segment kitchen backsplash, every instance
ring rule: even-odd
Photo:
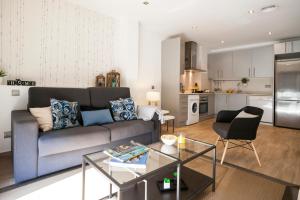
[[[191,72],[191,71],[189,72],[183,72],[185,73],[181,75],[180,80],[181,78],[180,82],[183,84],[185,91],[191,91],[195,84],[196,82],[198,85],[200,90],[208,89],[211,90],[211,83],[208,79],[207,73],[205,72],[195,72],[197,71]]]
[[[212,81],[212,88],[219,88],[223,91],[225,91],[231,89],[235,90],[236,91],[239,89],[245,92],[272,92],[273,90],[273,78],[250,78],[248,83],[247,86],[242,86],[238,87],[238,85],[239,81],[216,81]],[[220,86],[218,86],[218,82],[219,82]]]

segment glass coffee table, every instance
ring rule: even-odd
[[[150,149],[146,169],[136,169],[110,166],[106,161],[110,158],[105,154],[102,151],[89,154],[83,156],[82,169],[83,173],[82,192],[82,199],[85,199],[85,173],[87,164],[101,173],[107,180],[110,186],[110,190],[108,195],[101,199],[110,199],[114,197],[119,200],[144,199],[147,200],[152,199],[157,200],[161,199],[168,200],[192,199],[211,185],[214,192],[215,188],[216,157],[216,149],[214,145],[186,138],[185,144],[168,146],[160,142],[149,145]],[[213,152],[212,167],[212,176],[210,177],[184,166],[187,163],[211,151]],[[176,192],[162,192],[158,189],[157,182],[162,180],[166,177],[172,179],[174,172],[177,172]],[[185,183],[189,189],[181,191],[181,184],[180,180],[184,180]],[[112,192],[112,188],[113,184],[118,190],[114,193]]]

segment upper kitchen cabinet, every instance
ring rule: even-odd
[[[300,40],[295,40],[293,41],[288,41],[274,44],[274,53],[275,55],[289,53],[293,53],[300,52]]]
[[[224,52],[220,53],[208,54],[208,76],[210,79],[217,80],[228,80],[232,79],[233,75],[232,61],[232,52]]]
[[[233,53],[231,52],[222,52],[224,53],[220,53],[219,62],[218,61],[219,67],[220,79],[223,80],[229,80],[233,78]]]
[[[274,71],[274,59],[273,46],[266,46],[262,47],[254,48],[252,51],[252,64],[251,77],[256,78],[258,78],[273,77]]]
[[[219,54],[208,54],[208,78],[211,79],[215,80],[219,78],[218,75],[217,63],[218,57],[217,59],[218,55]]]
[[[238,50],[233,52],[233,69],[234,77],[237,79],[239,79],[243,77],[250,77],[251,70],[252,64],[252,49],[246,49],[242,50]]]
[[[300,40],[296,40],[298,41],[293,41],[293,52],[300,52]]]

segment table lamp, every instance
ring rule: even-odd
[[[146,94],[146,98],[148,102],[148,105],[151,105],[153,102],[155,106],[157,106],[159,101],[160,101],[160,92],[156,91],[154,88],[154,86],[152,86],[152,90],[147,92]]]

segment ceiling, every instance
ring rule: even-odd
[[[267,42],[282,39],[300,36],[300,0],[148,0],[150,4],[146,6],[143,4],[143,0],[69,0],[69,1],[110,16],[125,16],[139,20],[143,26],[150,30],[161,34],[165,37],[175,35],[182,35],[188,39],[193,40],[212,49],[225,48],[235,46]],[[273,4],[279,7],[275,11],[267,13],[260,12],[260,8]],[[254,10],[253,14],[248,13],[249,10]],[[272,31],[272,35],[267,34]],[[224,43],[220,43],[223,39]]]

